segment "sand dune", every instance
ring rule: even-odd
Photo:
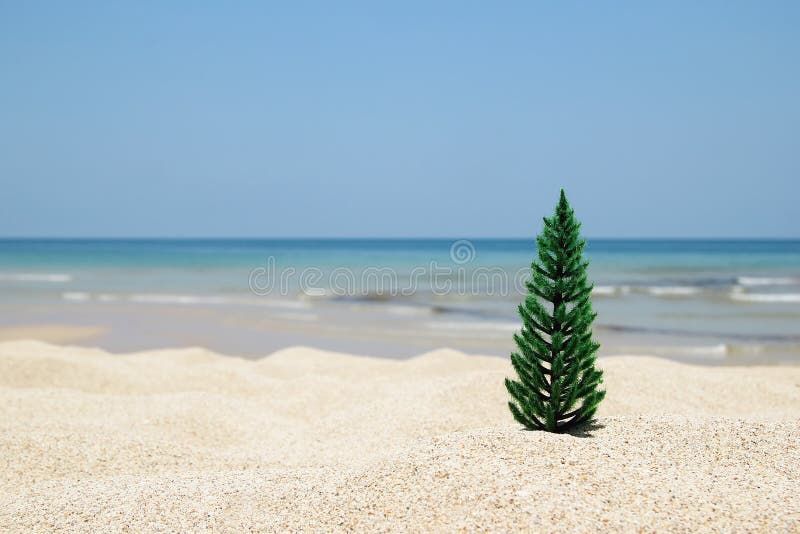
[[[701,529],[798,531],[800,522],[800,367],[695,367],[648,357],[614,357],[601,360],[609,393],[594,427],[568,436],[520,431],[508,415],[502,378],[510,372],[506,360],[440,350],[406,361],[382,360],[294,347],[255,361],[217,355],[201,349],[155,351],[113,356],[103,351],[19,341],[0,343],[0,530],[245,530],[490,530]]]

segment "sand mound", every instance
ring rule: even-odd
[[[596,428],[572,436],[519,431],[508,415],[502,379],[510,370],[504,360],[441,350],[406,361],[381,360],[295,347],[257,361],[220,356],[201,349],[155,351],[126,355],[33,342],[0,342],[0,530],[25,531],[57,528],[87,530],[192,530],[203,529],[338,530],[357,529],[466,530],[641,528],[666,529],[798,530],[800,513],[795,503],[800,481],[800,367],[713,368],[689,366],[647,357],[616,357],[602,360],[609,392]]]

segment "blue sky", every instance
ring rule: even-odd
[[[797,220],[800,174],[800,2],[754,2],[362,2],[1,2],[0,7],[0,180],[0,236],[190,236],[339,237],[529,236],[536,233],[564,185],[589,237],[800,237]]]

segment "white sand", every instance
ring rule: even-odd
[[[301,348],[286,349],[258,362],[221,356],[199,349],[158,351],[112,356],[102,351],[19,341],[0,343],[0,531],[83,530],[273,530],[546,530],[719,530],[800,531],[800,367],[694,367],[649,357],[615,357],[602,360],[608,392],[596,428],[572,436],[520,431],[508,414],[502,379],[510,372],[506,361],[442,350],[407,361],[371,359]]]
[[[0,327],[0,342],[4,341],[34,339],[51,343],[55,343],[62,344],[79,342],[84,343],[103,334],[106,330],[100,327],[53,324],[51,325],[21,325],[10,327]]]

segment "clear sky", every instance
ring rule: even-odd
[[[392,2],[33,2],[0,0],[0,236],[480,237],[534,235],[564,185],[589,237],[800,237],[800,2]]]

